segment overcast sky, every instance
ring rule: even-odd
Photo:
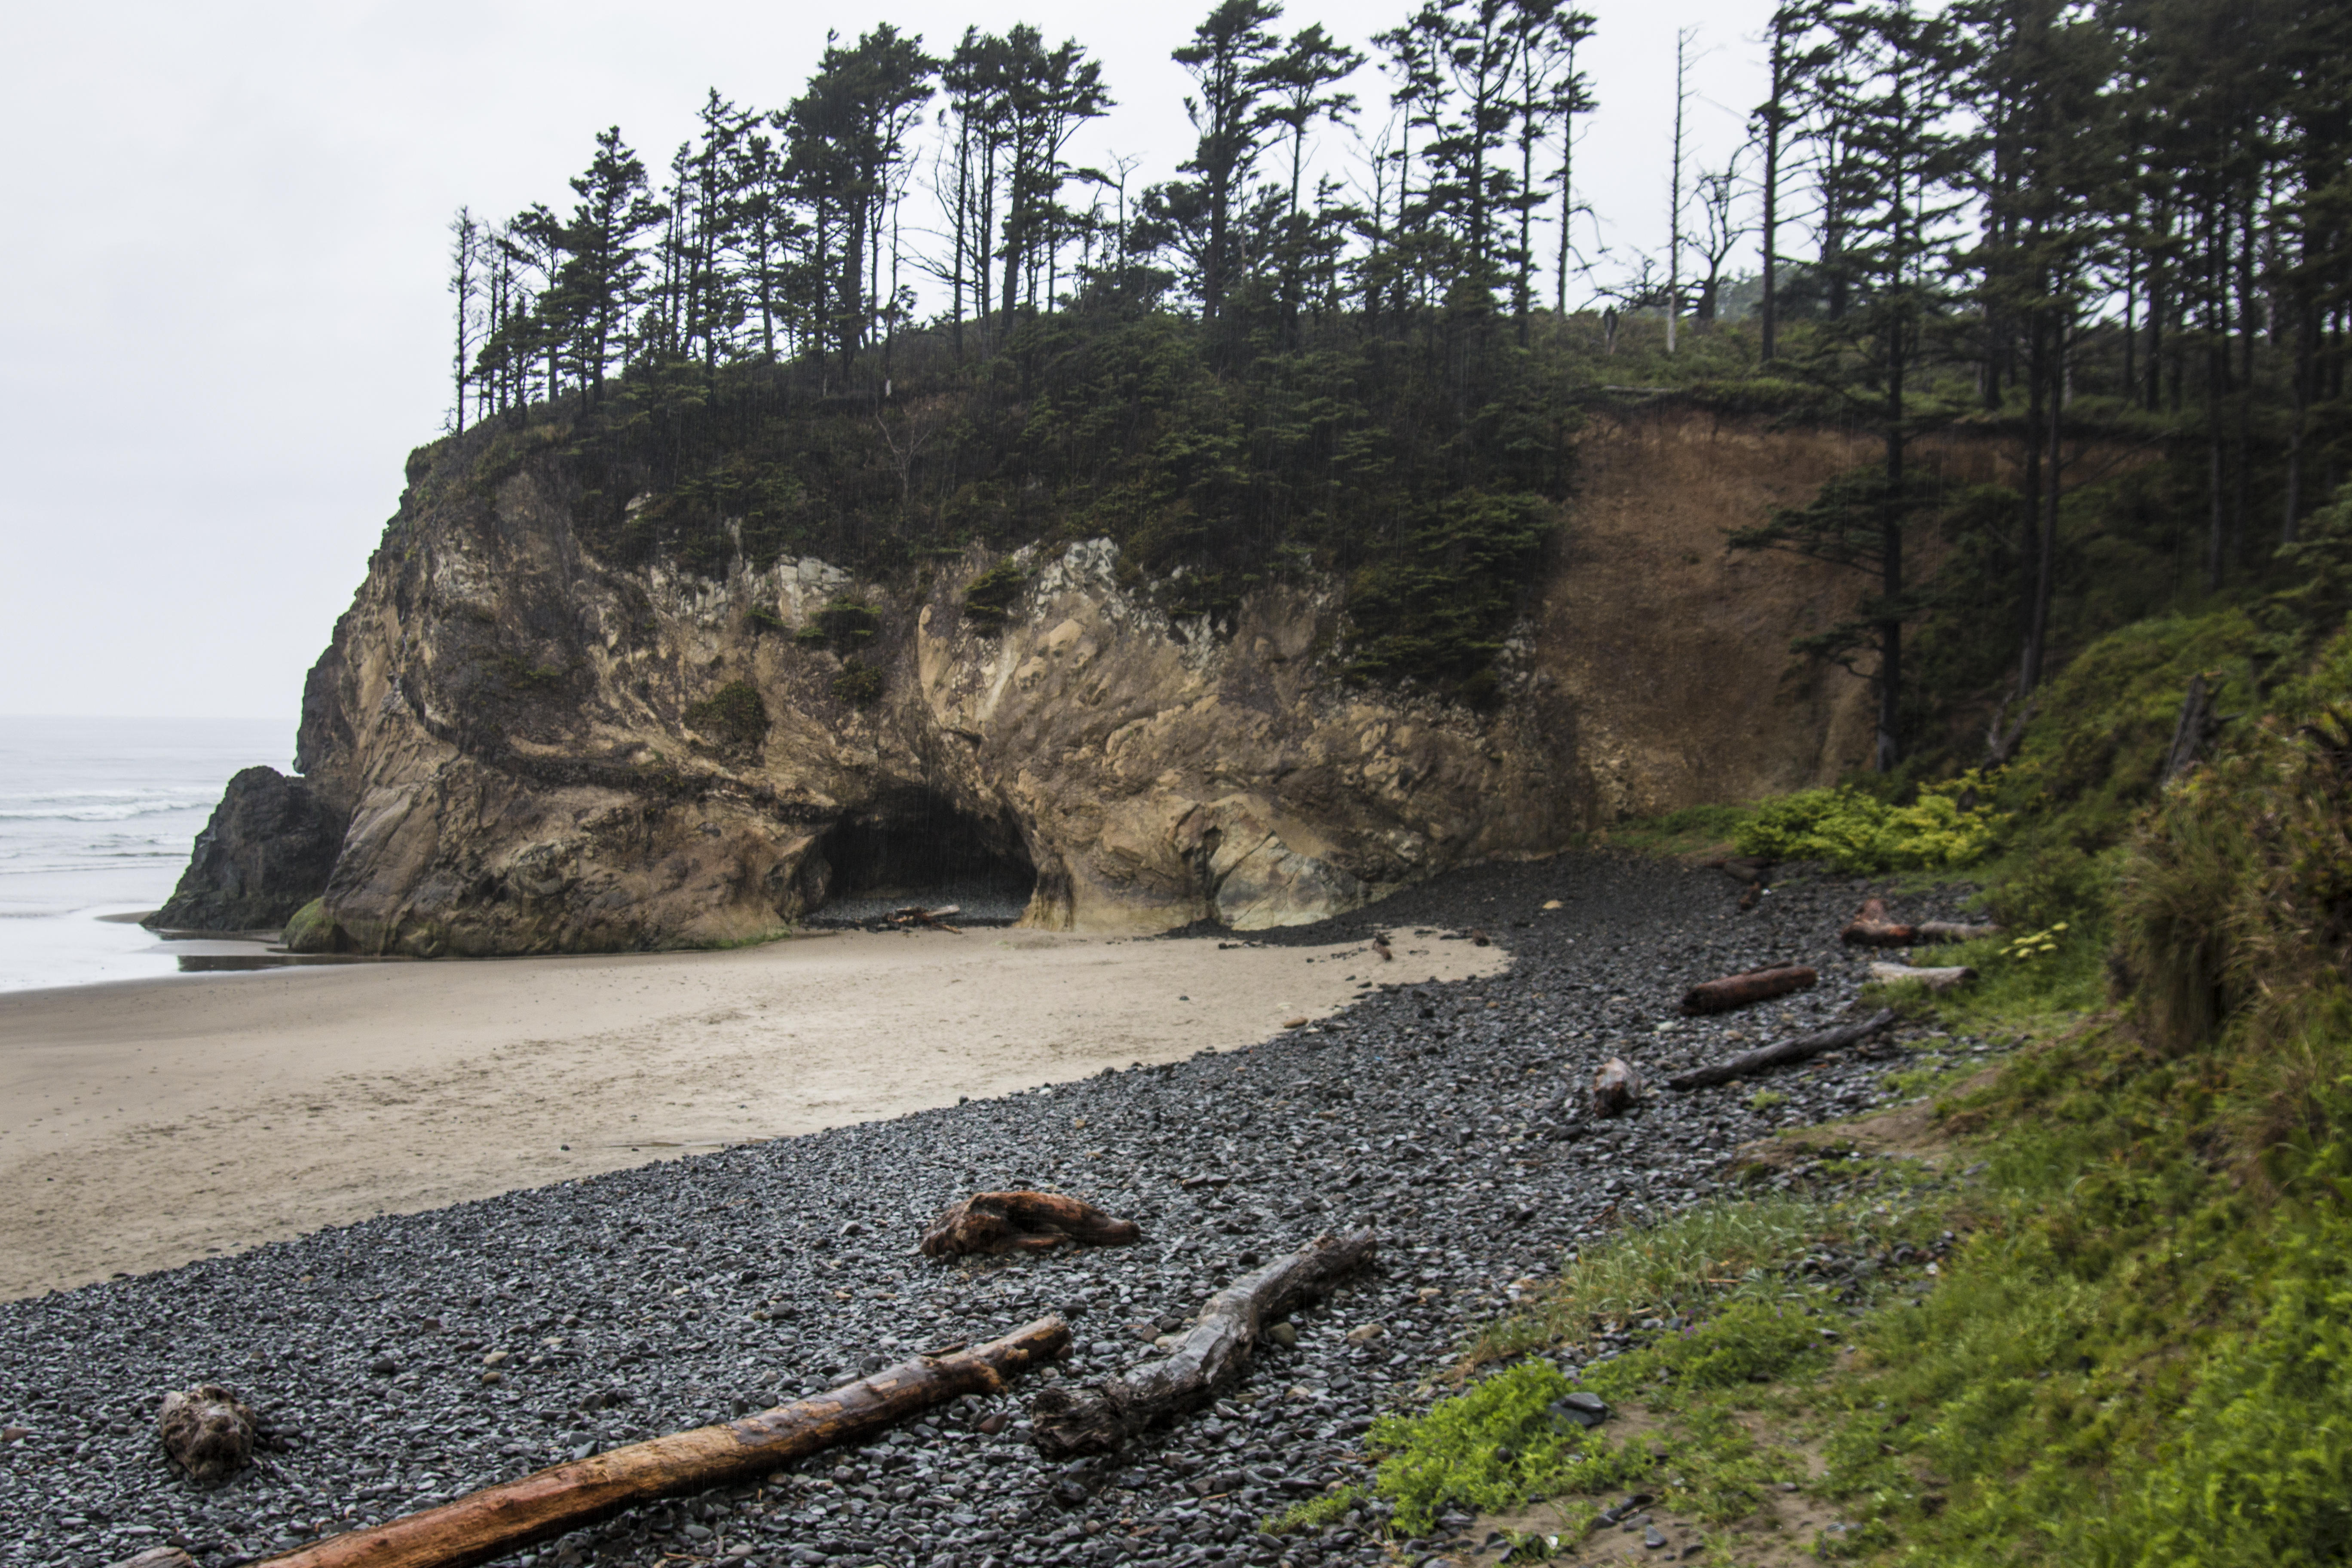
[[[688,134],[707,87],[746,105],[781,106],[805,80],[831,26],[847,37],[887,19],[943,50],[971,24],[996,32],[1022,20],[1093,50],[1120,106],[1075,152],[1082,163],[1116,153],[1140,159],[1139,184],[1167,177],[1190,150],[1182,72],[1167,58],[1210,5],[845,0],[822,7],[709,0],[626,5],[598,0],[402,0],[394,4],[105,0],[94,5],[10,5],[0,30],[10,81],[0,100],[0,206],[10,226],[0,275],[0,714],[251,716],[295,721],[303,673],[323,647],[398,497],[404,454],[438,434],[449,399],[444,225],[459,203],[499,219],[536,200],[562,204],[598,129],[616,122],[655,169]],[[1582,0],[1601,19],[1588,55],[1601,108],[1587,121],[1579,175],[1616,256],[1664,247],[1675,33],[1698,28],[1691,128],[1699,162],[1719,163],[1761,91],[1756,40],[1770,0]],[[1402,16],[1403,0],[1323,6],[1293,0],[1285,27],[1318,21],[1360,47]],[[1360,96],[1380,102],[1378,77],[1367,68]]]

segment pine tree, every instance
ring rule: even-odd
[[[453,427],[460,435],[467,428],[467,391],[475,369],[476,333],[480,323],[478,302],[483,280],[484,235],[467,207],[461,206],[449,226],[451,270],[448,286],[455,301],[455,343],[453,360]]]
[[[1273,0],[1223,0],[1171,58],[1192,76],[1197,89],[1184,102],[1197,138],[1193,154],[1180,169],[1192,179],[1161,187],[1151,197],[1153,212],[1169,237],[1190,236],[1181,245],[1192,257],[1197,291],[1205,318],[1215,320],[1234,280],[1244,269],[1234,222],[1268,132],[1266,68],[1282,46],[1272,26],[1283,11]]]

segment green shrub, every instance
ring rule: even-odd
[[[832,684],[832,694],[838,700],[855,706],[869,706],[882,696],[885,685],[883,674],[853,656],[846,660]]]
[[[869,644],[879,629],[879,614],[870,605],[849,599],[834,599],[812,617],[812,626],[817,637],[811,639],[806,627],[798,635],[801,640],[821,640],[837,648],[858,648]]]
[[[764,605],[755,604],[746,610],[744,619],[755,634],[763,631],[786,632],[790,630],[789,625],[778,612]]]
[[[968,586],[962,601],[963,618],[978,626],[994,630],[1010,621],[1012,608],[1027,586],[1027,575],[1015,562],[1008,558],[977,575]]]
[[[1979,859],[1993,847],[2007,819],[1987,806],[1961,805],[1963,795],[1972,799],[1982,782],[1973,773],[1922,789],[1914,805],[1895,806],[1851,787],[1807,791],[1765,802],[1735,830],[1735,844],[1742,853],[1773,860],[1822,860],[1842,870],[1870,873],[1955,868]]]
[[[723,747],[754,750],[764,741],[771,722],[760,693],[749,683],[738,679],[687,708],[684,715],[688,726]]]

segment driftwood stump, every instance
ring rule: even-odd
[[[1591,1111],[1596,1117],[1612,1118],[1631,1108],[1639,1098],[1646,1085],[1640,1072],[1620,1058],[1612,1058],[1595,1072],[1591,1096]]]
[[[604,1520],[631,1506],[763,1476],[813,1452],[865,1438],[917,1412],[965,1395],[1002,1394],[1009,1378],[1061,1352],[1069,1342],[1068,1328],[1059,1317],[1046,1317],[987,1345],[937,1357],[919,1357],[826,1394],[731,1422],[656,1438],[535,1473],[378,1526],[334,1536],[266,1560],[268,1568],[469,1568]]]
[[[1378,1248],[1373,1232],[1366,1230],[1338,1240],[1328,1235],[1215,1294],[1194,1326],[1167,1358],[1086,1389],[1047,1388],[1037,1394],[1031,1405],[1034,1442],[1048,1459],[1085,1453],[1111,1452],[1162,1419],[1209,1402],[1249,1370],[1255,1342],[1267,1323],[1328,1292],[1345,1276],[1372,1260]]]
[[[1845,1047],[1884,1029],[1896,1020],[1892,1010],[1883,1010],[1858,1023],[1817,1031],[1748,1051],[1673,1077],[1667,1080],[1669,1089],[1684,1090],[1710,1086],[1809,1059],[1828,1050]]]
[[[1728,1011],[1817,985],[1818,973],[1810,967],[1789,965],[1750,972],[1696,984],[1685,994],[1681,1009],[1687,1015],[1704,1015]]]
[[[257,1428],[256,1413],[226,1387],[205,1384],[165,1394],[158,1415],[159,1435],[168,1455],[197,1485],[209,1488],[224,1484],[251,1461]]]
[[[1141,1239],[1140,1228],[1131,1221],[1114,1218],[1083,1201],[1065,1195],[1025,1191],[979,1193],[948,1208],[925,1233],[918,1248],[925,1256],[938,1258],[1046,1249],[1066,1243],[1094,1246],[1129,1245]]]
[[[173,1547],[165,1546],[148,1549],[129,1559],[112,1564],[110,1568],[197,1568],[194,1560],[184,1552]]]

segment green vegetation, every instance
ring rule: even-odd
[[[709,696],[688,706],[684,715],[687,725],[722,748],[754,750],[765,741],[771,721],[759,690],[748,681],[737,679],[727,683]]]
[[[883,672],[853,656],[844,661],[843,667],[832,682],[831,690],[836,700],[859,707],[869,706],[879,700],[885,689]]]
[[[1914,1019],[2017,1047],[1991,1071],[1930,1053],[1888,1081],[1930,1101],[1940,1161],[1849,1156],[1819,1162],[1792,1191],[1716,1203],[1590,1247],[1479,1339],[1464,1364],[1472,1386],[1418,1418],[1381,1424],[1375,1489],[1411,1532],[1445,1506],[1495,1510],[1557,1496],[1570,1521],[1591,1518],[1589,1499],[1637,1482],[1668,1508],[1742,1531],[1771,1530],[1765,1487],[1791,1480],[1845,1522],[1804,1545],[1822,1559],[1928,1564],[2322,1564],[2352,1550],[2352,657],[2344,608],[2301,586],[2257,601],[2123,630],[2090,647],[2053,687],[2009,767],[1919,793],[1955,802],[1969,788],[2004,833],[1978,838],[1972,869],[1994,908],[2069,911],[1920,958],[1979,969],[1967,991],[1900,1002]],[[1935,865],[1937,856],[1885,847],[1895,808],[1853,789],[1743,810],[1732,834],[1811,836],[1848,847],[1846,863]],[[1553,1443],[1539,1417],[1567,1383],[1560,1352],[1583,1363],[1580,1384],[1654,1424],[1639,1443]],[[2226,694],[2208,759],[2169,787],[2156,787],[2189,677],[2200,673]],[[1616,1359],[1591,1360],[1593,1334],[1648,1319],[1675,1324]],[[1834,1152],[1837,1128],[1788,1135]]]
[[[871,643],[880,626],[879,614],[873,606],[856,600],[835,598],[814,614],[810,622],[796,637],[804,643],[818,643],[838,649],[857,649]]]
[[[1763,803],[1734,828],[1734,844],[1742,853],[1770,860],[1819,860],[1845,871],[1874,872],[1953,868],[1979,861],[1996,841],[2003,818],[1989,808],[1973,805],[1982,781],[1974,773],[1920,789],[1912,804],[1896,806],[1854,788],[1808,791]]]
[[[1003,626],[1010,618],[1011,610],[1027,585],[1027,574],[1010,558],[979,574],[967,587],[962,603],[963,617],[975,626],[991,630]]]

